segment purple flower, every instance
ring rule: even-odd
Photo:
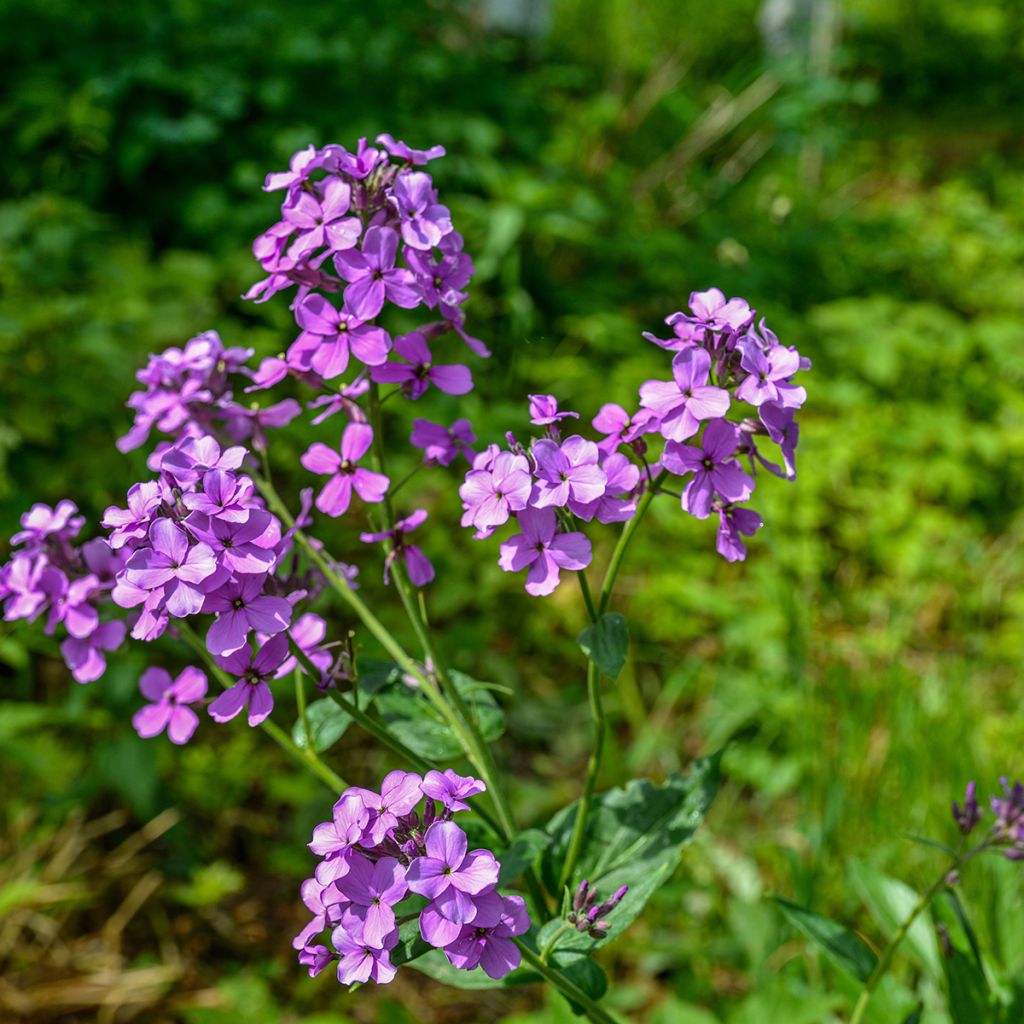
[[[460,251],[447,252],[427,251],[406,248],[403,255],[407,263],[415,275],[419,293],[426,307],[432,309],[440,307],[447,319],[451,319],[445,311],[459,306],[468,296],[464,290],[473,276],[474,266],[468,254]],[[475,344],[469,344],[478,354],[486,357],[488,353],[485,347],[474,339]],[[441,241],[444,245],[457,234],[453,232]]]
[[[566,418],[580,418],[578,413],[569,411],[559,412],[557,399],[552,395],[528,395],[531,424],[540,425],[549,425]]]
[[[660,422],[659,430],[666,439],[680,442],[694,436],[703,420],[724,416],[729,406],[728,391],[707,384],[711,363],[709,354],[701,348],[689,348],[676,355],[672,363],[674,381],[648,381],[640,387],[640,404],[658,414]]]
[[[355,246],[362,228],[358,217],[346,217],[350,207],[351,190],[348,184],[335,177],[325,180],[322,189],[322,199],[317,199],[311,192],[302,191],[293,194],[282,208],[282,217],[297,233],[288,251],[288,258],[293,261],[302,259],[315,250],[327,245],[331,251],[345,250]]]
[[[42,503],[34,504],[30,510],[22,515],[21,520],[22,530],[12,536],[10,542],[12,546],[27,544],[40,545],[52,536],[68,541],[75,537],[85,522],[84,516],[76,516],[78,509],[74,502],[66,499],[61,501],[53,508]]]
[[[248,477],[238,477],[233,473],[222,470],[209,470],[202,476],[202,491],[183,495],[182,502],[189,510],[226,522],[243,523],[250,517],[250,510],[253,504],[253,483]]]
[[[324,886],[315,878],[304,880],[300,889],[300,896],[307,909],[313,914],[312,918],[293,940],[292,944],[294,949],[301,950],[308,948],[308,942],[323,931],[327,924],[328,910],[323,901]]]
[[[399,824],[399,817],[409,813],[419,802],[422,797],[420,786],[422,780],[418,774],[396,770],[389,773],[382,782],[380,794],[367,790],[356,790],[363,800],[364,804],[372,814],[369,830],[369,838],[374,845],[381,843],[387,832]]]
[[[738,506],[724,506],[718,509],[719,525],[716,542],[717,552],[731,562],[745,560],[747,550],[741,536],[752,536],[764,525],[761,516],[754,510]]]
[[[316,505],[324,514],[334,517],[342,516],[350,506],[352,489],[368,504],[382,501],[390,485],[388,477],[355,465],[372,444],[373,430],[368,424],[349,423],[343,432],[339,453],[316,441],[301,457],[300,462],[310,472],[331,476],[316,499]]]
[[[389,362],[371,368],[371,378],[378,383],[391,383],[400,384],[404,393],[412,399],[417,399],[425,393],[431,384],[446,393],[456,395],[466,394],[474,388],[470,370],[463,364],[434,365],[426,339],[421,332],[415,331],[395,339],[394,354],[405,360],[406,364]]]
[[[427,250],[437,246],[445,235],[453,230],[449,210],[444,205],[438,205],[430,176],[423,172],[406,172],[399,174],[391,188],[391,199],[401,218],[401,233],[406,244],[414,249]]]
[[[151,547],[138,549],[131,557],[125,567],[124,574],[129,583],[143,590],[151,591],[162,590],[168,612],[175,617],[183,617],[200,612],[205,596],[203,591],[198,585],[216,572],[217,566],[213,551],[207,544],[199,543],[190,546],[185,531],[168,519],[159,519],[150,526],[148,537]]]
[[[717,332],[738,332],[750,324],[755,315],[745,300],[741,298],[726,299],[725,295],[716,287],[706,291],[691,293],[689,302],[692,315],[675,313],[666,320],[671,325],[686,324],[699,330],[705,329]]]
[[[759,417],[772,441],[779,445],[783,458],[784,469],[782,470],[758,456],[759,461],[772,472],[787,479],[792,480],[796,478],[795,459],[795,452],[799,439],[799,426],[795,421],[795,411],[791,408],[785,408],[774,403],[766,403],[761,405],[758,411]]]
[[[566,921],[575,926],[576,930],[596,939],[602,938],[607,932],[610,926],[608,921],[602,920],[621,902],[630,887],[622,885],[609,899],[599,903],[597,892],[585,878],[578,888],[573,900],[572,908],[566,917]]]
[[[650,410],[642,409],[631,416],[624,408],[614,403],[604,404],[592,421],[593,427],[606,436],[597,445],[602,454],[611,454],[623,443],[630,443],[646,433],[656,431],[658,427],[657,416]]]
[[[1011,787],[1007,778],[999,779],[1003,789],[1003,797],[991,797],[991,806],[996,818],[994,832],[998,840],[1010,846],[1003,853],[1009,860],[1024,860],[1024,785],[1019,780]]]
[[[790,379],[800,368],[800,357],[797,350],[776,344],[765,353],[757,339],[753,339],[740,346],[742,351],[741,367],[749,373],[736,390],[736,397],[758,408],[766,403],[775,403],[785,408],[798,408],[806,401],[806,389],[792,384]]]
[[[485,784],[481,781],[471,777],[458,776],[451,768],[442,772],[435,770],[428,771],[424,777],[421,786],[423,794],[429,798],[440,801],[447,811],[454,812],[469,810],[469,806],[465,800],[486,790]]]
[[[293,189],[303,184],[312,172],[322,166],[322,155],[311,145],[305,149],[297,152],[291,158],[289,171],[270,173],[266,176],[263,190],[268,192],[283,189]]]
[[[347,370],[350,353],[367,366],[380,365],[386,361],[391,339],[383,329],[367,324],[345,308],[341,312],[319,294],[308,295],[296,308],[295,317],[303,332],[289,351],[289,363],[297,345],[301,351],[304,346],[315,345],[310,360],[310,367],[326,380],[331,380]]]
[[[366,543],[375,543],[390,540],[391,548],[385,561],[384,580],[385,584],[390,583],[390,570],[394,560],[399,559],[405,564],[410,582],[417,586],[423,586],[433,580],[435,573],[432,565],[419,547],[406,541],[406,535],[423,523],[429,514],[424,509],[415,510],[409,517],[396,522],[393,529],[373,533],[365,532],[360,534],[360,539]]]
[[[244,648],[227,657],[217,657],[216,661],[225,670],[238,678],[238,682],[222,693],[209,705],[208,712],[215,721],[226,722],[238,715],[244,708],[248,708],[248,722],[250,726],[256,726],[266,719],[273,710],[274,702],[268,682],[288,654],[288,640],[286,634],[279,634],[272,638],[254,654],[248,648]]]
[[[471,898],[498,883],[499,864],[488,850],[477,850],[467,853],[467,840],[464,831],[452,821],[438,821],[428,828],[424,839],[426,854],[413,860],[406,873],[406,881],[410,890],[431,900],[436,910],[450,921],[466,924],[474,919],[478,909]]]
[[[605,490],[601,497],[589,503],[574,502],[571,507],[574,514],[585,521],[589,521],[594,518],[603,523],[623,522],[631,518],[636,510],[636,499],[630,496],[639,483],[640,469],[621,453],[615,452],[606,456],[600,464],[606,476]]]
[[[208,520],[204,517],[194,520],[189,516],[188,525],[201,535],[216,558],[222,577],[228,572],[239,574],[266,574],[274,567],[276,559],[273,547],[280,535],[280,523],[274,516],[264,510],[254,509],[249,511],[247,520],[243,522],[229,521],[218,519]],[[209,591],[221,581],[216,578],[204,583],[204,590]],[[200,524],[209,524],[209,529],[200,529]]]
[[[518,513],[518,522],[522,532],[510,538],[500,546],[499,566],[506,572],[517,572],[529,567],[525,589],[532,596],[548,596],[559,586],[561,569],[580,571],[590,564],[592,553],[590,542],[581,532],[557,534],[557,518],[553,509],[527,508]]]
[[[310,977],[315,979],[335,957],[325,946],[319,944],[305,947],[299,952],[298,961],[300,965],[308,967]]]
[[[444,466],[450,465],[460,454],[472,461],[474,453],[471,446],[477,438],[468,419],[458,419],[448,427],[423,419],[414,419],[410,443],[415,447],[424,450],[424,461]]]
[[[359,138],[355,154],[345,151],[343,147],[338,147],[339,151],[338,167],[344,173],[357,180],[362,180],[368,177],[379,164],[387,160],[377,148],[368,146],[366,138]]]
[[[358,918],[347,916],[343,922],[332,934],[332,943],[340,955],[338,967],[338,980],[342,984],[366,983],[369,979],[381,985],[392,981],[396,973],[390,959],[390,950],[398,943],[398,929],[383,938],[380,946],[371,945],[359,930]]]
[[[375,863],[356,853],[349,860],[348,872],[334,884],[357,907],[366,909],[356,912],[363,923],[363,939],[366,944],[376,949],[382,948],[386,937],[395,929],[396,923],[392,907],[402,899],[408,890],[406,871],[398,860],[392,857],[383,857]]]
[[[952,801],[952,815],[963,835],[967,835],[974,829],[981,819],[981,815],[976,795],[976,782],[972,781],[967,784],[963,808],[962,809],[956,800]]]
[[[382,133],[376,137],[376,142],[380,144],[393,156],[417,166],[421,166],[434,159],[444,156],[446,151],[442,145],[436,145],[427,150],[419,150],[411,148],[403,141],[394,139],[390,134]]]
[[[349,849],[363,838],[364,832],[370,820],[370,812],[359,791],[351,790],[345,792],[334,805],[332,821],[316,825],[309,847],[312,852],[319,856],[336,856]]]
[[[709,516],[713,496],[717,493],[726,502],[745,501],[750,495],[754,486],[754,479],[744,472],[740,464],[733,456],[739,444],[739,430],[735,425],[723,419],[715,419],[706,426],[700,448],[669,441],[666,445],[661,464],[670,472],[681,477],[691,472],[695,474],[684,490],[681,501],[683,509],[701,520]]]
[[[320,646],[326,634],[326,623],[321,617],[313,613],[305,613],[289,629],[289,635],[315,666],[319,669],[321,674],[319,682],[323,682],[328,679],[333,658],[329,651]],[[293,654],[282,663],[274,678],[282,678],[296,669],[306,673],[306,668]]]
[[[496,979],[503,977],[521,965],[521,952],[511,939],[528,931],[530,923],[523,898],[517,896],[499,897],[500,907],[493,901],[488,901],[489,905],[478,913],[477,919],[463,927],[459,937],[444,949],[448,959],[456,968],[470,970],[480,966],[489,977]]]
[[[207,692],[207,678],[200,669],[190,666],[182,670],[176,679],[172,680],[170,674],[161,667],[149,667],[139,679],[139,687],[142,693],[150,702],[134,714],[132,721],[133,725],[140,738],[151,738],[166,730],[169,739],[176,744],[185,744],[190,740],[198,725],[198,716],[188,705],[200,702]]]
[[[286,599],[263,594],[266,577],[262,575],[240,575],[206,597],[202,609],[206,613],[214,613],[217,617],[208,630],[206,641],[211,654],[228,656],[245,646],[250,633],[255,631],[272,636],[283,632],[290,624],[292,607]]]
[[[507,452],[500,452],[487,469],[471,469],[459,491],[464,504],[465,513],[462,519],[462,526],[473,525],[483,536],[506,522],[510,514],[526,508],[532,489],[532,480],[527,459],[523,456]]]
[[[334,256],[334,264],[341,277],[350,283],[344,292],[345,307],[357,318],[363,321],[370,321],[379,314],[387,300],[402,308],[414,308],[422,301],[414,276],[409,270],[395,267],[398,244],[398,234],[389,227],[369,227],[366,232],[361,248],[338,253]]]
[[[596,444],[574,434],[559,445],[554,441],[546,438],[536,441],[533,446],[533,455],[536,462],[536,487],[532,502],[536,508],[568,505],[570,501],[584,505],[597,500],[604,494],[607,482],[605,471],[598,465],[600,454]]]
[[[127,494],[127,510],[113,506],[107,507],[101,524],[111,532],[109,542],[112,548],[118,549],[128,544],[144,540],[162,502],[160,485],[154,481],[133,484]]]
[[[179,484],[188,485],[196,482],[212,471],[217,470],[229,475],[240,468],[247,453],[243,446],[234,446],[222,450],[217,440],[211,436],[207,435],[202,437],[187,437],[165,451],[160,458],[159,469],[173,477]]]
[[[51,599],[58,599],[66,592],[67,580],[63,573],[50,565],[45,554],[33,556],[19,552],[7,565],[4,577],[5,620],[10,621],[22,618],[31,620],[37,616]]]
[[[82,638],[69,637],[61,643],[61,653],[75,680],[80,683],[88,683],[99,679],[106,671],[106,659],[104,653],[117,649],[124,640],[127,627],[122,621],[112,621],[99,625],[88,637]]]

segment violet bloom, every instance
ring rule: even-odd
[[[307,909],[312,913],[313,917],[293,940],[292,945],[294,949],[299,950],[305,949],[310,940],[323,931],[327,923],[328,909],[324,904],[322,897],[325,886],[314,878],[303,881],[300,890],[300,896]]]
[[[266,578],[262,575],[240,575],[206,596],[202,609],[204,613],[214,613],[217,617],[208,630],[206,641],[208,650],[215,655],[228,656],[241,649],[246,643],[251,632],[258,632],[272,636],[283,632],[290,625],[292,606],[286,599],[263,594]]]
[[[365,532],[360,534],[360,539],[366,543],[375,543],[390,540],[391,548],[385,561],[384,572],[384,583],[389,584],[391,567],[395,560],[401,560],[405,565],[410,582],[417,586],[423,586],[433,580],[435,575],[433,566],[418,546],[407,542],[406,535],[423,523],[428,517],[427,510],[420,509],[415,511],[408,517],[397,522],[393,529],[373,533]]]
[[[201,535],[213,552],[223,575],[228,571],[237,574],[266,574],[275,566],[276,558],[273,548],[280,536],[280,524],[276,517],[262,509],[251,509],[245,522],[225,521],[218,519],[209,520],[209,529],[200,530],[199,525],[206,522],[205,517],[194,524],[191,516],[187,524]],[[221,581],[212,580],[203,585],[208,592]]]
[[[636,510],[637,504],[635,497],[631,496],[639,481],[640,469],[622,453],[614,452],[605,457],[600,465],[606,476],[606,485],[604,493],[597,499],[588,503],[572,502],[571,509],[575,515],[587,522],[595,518],[602,523],[623,522],[631,518]]]
[[[74,502],[64,498],[54,508],[42,503],[35,503],[29,511],[21,515],[22,530],[14,534],[10,540],[12,547],[29,543],[40,544],[52,536],[58,536],[66,541],[75,537],[85,522],[84,516],[76,516],[78,509]]]
[[[331,857],[343,853],[360,841],[370,820],[370,813],[359,791],[348,790],[334,803],[332,820],[317,825],[313,831],[312,840],[308,845],[310,850],[319,857]]]
[[[708,385],[711,361],[709,354],[702,348],[689,348],[675,356],[672,363],[673,381],[649,381],[640,386],[640,404],[656,413],[660,419],[659,432],[668,440],[680,442],[694,436],[703,420],[724,416],[729,406],[729,394],[724,389]]]
[[[775,345],[765,352],[757,341],[752,339],[746,344],[741,343],[741,366],[749,374],[737,387],[736,396],[757,408],[766,403],[776,403],[786,408],[799,408],[806,401],[806,389],[792,384],[790,379],[800,368],[800,356],[796,350],[782,345]]]
[[[453,230],[448,208],[437,203],[435,191],[430,176],[423,172],[405,172],[398,175],[391,188],[391,199],[400,216],[402,236],[407,245],[414,249],[427,250],[437,246],[445,235]]]
[[[307,967],[311,978],[317,977],[335,957],[325,946],[318,944],[304,947],[299,953],[298,960],[300,965]]]
[[[554,395],[532,395],[528,395],[529,403],[530,421],[535,425],[550,425],[566,418],[579,418],[579,413],[568,411],[559,412],[558,402]]]
[[[764,403],[758,410],[759,417],[772,441],[779,445],[783,459],[783,470],[759,457],[762,464],[772,472],[787,479],[792,480],[796,478],[795,451],[799,441],[799,426],[795,420],[795,411],[791,408],[785,408],[774,403]]]
[[[692,315],[677,313],[667,319],[668,324],[684,323],[698,329],[705,329],[717,332],[739,332],[751,323],[755,314],[746,301],[741,298],[726,299],[725,295],[717,288],[711,288],[706,291],[691,293],[689,303]]]
[[[465,800],[486,790],[486,786],[482,781],[469,777],[462,777],[449,768],[442,772],[435,770],[428,771],[424,777],[421,786],[423,794],[429,798],[440,801],[448,812],[455,812],[469,810],[469,806]]]
[[[508,452],[499,452],[488,468],[471,470],[458,490],[466,509],[462,519],[462,526],[473,525],[483,536],[508,521],[510,513],[525,509],[532,490],[532,480],[527,459],[523,456]]]
[[[438,254],[434,251],[422,251],[406,248],[404,258],[415,275],[419,294],[424,304],[430,309],[441,307],[442,311],[459,306],[468,296],[464,290],[473,276],[475,269],[469,254],[459,251]],[[479,354],[487,356],[486,348],[482,352],[474,345],[470,345]],[[457,233],[453,232],[441,241],[443,245]]]
[[[5,620],[10,621],[22,618],[32,620],[43,610],[49,600],[60,597],[66,591],[67,581],[63,573],[50,565],[45,554],[33,556],[18,552],[5,567],[4,580]]]
[[[445,156],[446,151],[442,145],[436,145],[427,150],[419,150],[411,148],[403,141],[394,139],[390,134],[382,133],[376,137],[375,141],[384,147],[390,155],[410,163],[415,166],[421,166],[434,159]]]
[[[606,455],[616,451],[620,444],[633,442],[643,435],[658,430],[657,416],[650,410],[642,409],[631,416],[624,408],[614,403],[605,403],[591,422],[593,427],[606,436],[596,444],[600,451]]]
[[[405,876],[406,870],[398,860],[392,857],[383,857],[374,863],[356,853],[349,860],[348,872],[335,883],[339,891],[351,901],[355,908],[364,908],[355,911],[363,923],[363,939],[368,946],[377,949],[382,948],[385,939],[397,926],[392,907],[403,899],[408,890]]]
[[[1024,859],[1024,785],[1019,780],[1011,787],[1007,778],[1003,776],[1000,780],[1004,795],[1000,797],[995,796],[991,797],[991,806],[996,819],[993,831],[998,839],[1010,847],[1004,851],[1005,858],[1016,861]]]
[[[127,494],[127,510],[113,506],[107,507],[102,520],[102,525],[111,532],[109,541],[111,548],[118,549],[130,543],[134,546],[146,537],[150,524],[155,517],[162,501],[160,484],[154,481],[133,484]]]
[[[709,423],[704,432],[700,448],[667,442],[661,464],[671,473],[681,476],[691,472],[695,474],[684,490],[681,501],[682,508],[699,519],[707,518],[710,512],[712,499],[715,494],[727,502],[744,501],[751,495],[754,485],[754,479],[744,472],[739,462],[733,456],[739,444],[739,431],[735,424],[723,419],[716,419]]]
[[[319,441],[315,442],[300,458],[301,464],[310,472],[331,476],[317,497],[316,505],[324,514],[334,517],[342,516],[349,508],[353,488],[366,503],[377,503],[383,500],[390,485],[389,477],[355,465],[369,449],[373,438],[373,429],[368,424],[350,423],[345,427],[340,444],[340,454]]]
[[[349,249],[357,243],[361,229],[359,217],[346,217],[350,207],[351,190],[348,184],[336,178],[329,178],[322,185],[323,198],[319,200],[311,193],[304,191],[293,194],[282,208],[282,218],[298,232],[288,251],[288,259],[299,260],[325,245],[334,251]]]
[[[724,506],[718,510],[719,524],[716,541],[716,548],[719,554],[730,562],[741,561],[745,559],[747,552],[742,536],[752,537],[763,525],[762,517],[754,510],[738,506]]]
[[[499,565],[505,572],[517,572],[529,567],[525,589],[532,596],[548,596],[559,586],[561,569],[580,571],[590,564],[592,553],[590,541],[580,532],[557,534],[557,519],[553,509],[527,508],[517,514],[521,532],[500,545]]]
[[[568,505],[570,500],[583,504],[597,500],[604,494],[607,482],[606,474],[598,464],[599,452],[596,444],[574,434],[559,445],[554,440],[542,439],[533,444],[533,455],[536,462],[536,487],[532,502],[536,508]]]
[[[392,981],[397,972],[390,960],[390,951],[398,943],[398,932],[395,928],[390,935],[384,937],[379,948],[369,944],[362,934],[353,935],[359,924],[348,921],[334,930],[332,934],[332,943],[340,955],[337,971],[339,983],[347,985],[372,981],[383,985]]]
[[[128,583],[143,590],[152,591],[163,590],[168,613],[176,617],[184,617],[201,611],[205,595],[199,585],[216,572],[217,566],[212,549],[205,543],[190,545],[185,531],[168,519],[162,518],[154,522],[149,529],[148,538],[151,547],[137,550],[126,564],[124,574]]]
[[[446,393],[454,395],[466,394],[474,388],[470,370],[463,364],[434,365],[426,339],[421,332],[415,331],[396,338],[394,344],[394,354],[405,360],[405,364],[389,362],[371,368],[371,377],[375,382],[400,384],[404,393],[411,399],[418,399],[426,392],[431,384]]]
[[[347,309],[340,311],[320,295],[311,293],[295,309],[296,320],[303,332],[289,351],[289,363],[292,363],[292,348],[315,345],[310,358],[310,367],[326,380],[330,380],[345,372],[348,366],[350,353],[366,365],[371,366],[385,363],[390,346],[390,338],[382,328],[366,324]]]
[[[283,189],[291,190],[303,184],[308,178],[310,173],[322,165],[321,154],[311,145],[304,150],[300,150],[293,155],[290,160],[289,170],[285,172],[274,172],[267,174],[263,190],[268,192]]]
[[[289,636],[320,672],[319,684],[327,681],[333,659],[329,651],[320,646],[326,635],[326,623],[321,617],[313,613],[304,613],[289,629]],[[306,674],[306,668],[293,654],[282,663],[274,678],[282,678],[297,669]]]
[[[360,248],[337,253],[334,258],[335,267],[342,278],[350,283],[344,292],[345,307],[357,318],[363,321],[372,320],[380,313],[386,300],[402,308],[414,308],[422,301],[413,274],[408,270],[395,267],[399,237],[392,228],[375,226],[367,229]]]
[[[207,435],[199,438],[189,437],[184,439],[165,451],[161,457],[159,469],[173,477],[180,484],[194,483],[211,471],[215,470],[230,474],[241,467],[247,452],[243,446],[232,446],[222,450],[220,445],[214,437]]]
[[[342,147],[338,147],[339,152],[338,167],[344,173],[357,180],[362,180],[369,176],[378,165],[387,160],[377,148],[368,146],[366,138],[359,138],[357,145],[357,150],[354,154],[347,151]]]
[[[132,720],[133,727],[141,738],[151,738],[166,730],[169,739],[180,746],[190,740],[198,725],[198,717],[189,705],[201,701],[207,693],[207,678],[199,668],[188,666],[173,680],[165,669],[158,667],[149,667],[142,675],[139,681],[140,692],[151,702],[135,713]]]
[[[480,849],[468,852],[465,832],[453,822],[442,821],[433,823],[427,830],[424,839],[426,854],[413,860],[406,873],[406,881],[410,890],[431,900],[436,910],[450,921],[466,924],[474,919],[478,910],[472,898],[498,883],[499,864],[489,851]]]
[[[124,622],[112,621],[97,626],[89,636],[82,638],[69,637],[61,643],[61,654],[76,681],[83,684],[95,681],[103,675],[106,669],[106,660],[104,652],[116,650],[123,642],[127,628]]]
[[[370,841],[375,845],[381,843],[389,830],[398,826],[400,817],[412,811],[422,798],[420,786],[422,780],[418,774],[395,770],[387,774],[382,782],[380,794],[370,790],[359,789],[355,790],[372,816],[368,834]]]
[[[517,896],[500,897],[500,907],[490,908],[479,914],[478,919],[464,926],[459,937],[444,949],[448,959],[457,969],[470,970],[480,966],[490,978],[500,979],[521,965],[521,952],[512,939],[528,931],[530,923],[524,900]]]
[[[209,705],[208,712],[216,722],[226,722],[238,715],[244,708],[248,708],[248,725],[257,726],[271,714],[274,704],[273,697],[268,682],[288,654],[288,640],[286,634],[278,634],[272,638],[254,654],[248,648],[244,648],[227,657],[216,657],[218,664],[229,673],[237,677],[239,681],[222,693]]]
[[[477,440],[469,419],[458,419],[448,427],[423,419],[416,418],[413,422],[413,428],[409,443],[424,451],[424,462],[448,466],[461,454],[471,461],[474,454],[471,445]]]
[[[190,511],[199,513],[225,522],[242,523],[249,519],[254,497],[253,482],[247,477],[238,477],[233,473],[220,470],[209,470],[203,476],[202,491],[183,495],[182,502]]]

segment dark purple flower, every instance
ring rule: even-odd
[[[252,631],[272,636],[285,631],[290,624],[292,607],[286,599],[263,594],[266,578],[262,575],[239,575],[205,597],[202,612],[216,614],[216,619],[209,628],[206,640],[208,649],[215,655],[230,655],[244,647]]]
[[[726,505],[718,509],[719,521],[716,543],[717,552],[731,562],[745,560],[747,549],[741,537],[752,536],[762,527],[763,521],[760,515],[751,509],[738,506]]]
[[[739,443],[740,434],[737,426],[723,419],[715,419],[706,426],[700,448],[669,441],[666,445],[662,460],[663,467],[675,475],[682,476],[691,472],[695,474],[684,490],[681,502],[683,509],[700,519],[708,518],[715,493],[726,502],[745,501],[750,495],[754,486],[754,479],[744,472],[739,462],[733,457]]]
[[[981,819],[981,814],[976,796],[976,782],[972,781],[967,784],[963,808],[962,809],[956,800],[952,801],[952,814],[962,834],[967,835],[974,829]]]
[[[581,532],[557,534],[557,518],[553,509],[527,508],[518,513],[518,522],[522,532],[510,538],[500,546],[499,566],[507,572],[517,572],[529,567],[525,589],[532,596],[545,596],[551,594],[559,584],[561,569],[580,571],[590,564],[592,554],[590,542]]]
[[[140,737],[151,738],[166,730],[169,739],[176,744],[185,744],[190,740],[198,725],[198,717],[189,705],[201,701],[207,693],[207,678],[200,669],[191,666],[184,668],[174,681],[165,669],[158,667],[149,667],[139,679],[139,687],[142,693],[150,702],[134,714],[132,724]]]
[[[448,394],[459,395],[468,393],[474,387],[470,370],[463,364],[438,365],[432,364],[432,355],[422,332],[415,331],[396,338],[394,344],[394,353],[406,363],[388,362],[371,368],[371,377],[375,382],[400,384],[404,393],[412,399],[417,399],[425,393],[431,384]]]
[[[413,420],[413,428],[409,443],[424,451],[424,461],[448,467],[461,454],[471,461],[474,454],[471,445],[477,440],[469,420],[459,418],[448,427],[423,419]]]
[[[266,719],[273,710],[274,700],[268,683],[288,654],[288,638],[282,633],[272,638],[254,654],[249,648],[244,648],[227,657],[217,657],[216,661],[225,670],[238,678],[238,682],[218,696],[208,707],[209,714],[215,721],[226,722],[238,715],[244,708],[248,708],[248,722],[250,726],[256,726]]]
[[[365,532],[360,534],[360,539],[366,543],[376,543],[389,540],[392,545],[385,562],[384,573],[384,584],[390,583],[390,569],[395,560],[399,559],[405,564],[410,582],[417,586],[423,586],[433,580],[435,573],[432,565],[419,547],[406,541],[406,535],[423,523],[429,514],[424,510],[419,508],[406,518],[396,522],[393,529],[373,533]]]
[[[708,385],[711,361],[708,353],[700,348],[689,348],[676,355],[672,361],[673,380],[668,382],[651,380],[640,386],[640,403],[645,408],[651,409],[660,419],[659,431],[668,440],[683,442],[697,432],[701,421],[723,416],[729,408],[729,394],[724,389]]]
[[[352,489],[368,504],[382,501],[390,485],[388,477],[355,465],[369,449],[373,438],[373,430],[368,424],[351,423],[346,426],[341,439],[340,454],[320,442],[315,442],[299,460],[309,472],[331,476],[316,499],[316,506],[326,515],[337,517],[344,514],[350,506]]]

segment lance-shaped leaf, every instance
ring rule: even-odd
[[[862,983],[866,982],[877,964],[877,958],[864,942],[843,925],[780,897],[776,897],[775,902],[789,922],[826,954],[836,966]]]

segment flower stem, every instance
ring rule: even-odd
[[[322,781],[333,791],[340,793],[347,787],[344,779],[323,762],[310,747],[304,749],[295,744],[289,735],[270,719],[266,719],[259,725],[273,740]],[[215,662],[203,642],[186,622],[179,620],[175,625],[180,634],[202,659],[213,676],[223,688],[228,689],[234,682]]]
[[[562,973],[547,963],[524,942],[518,938],[512,939],[521,951],[524,961],[534,970],[552,984],[568,999],[580,1006],[587,1017],[594,1024],[621,1024],[621,1019],[607,1011]]]

